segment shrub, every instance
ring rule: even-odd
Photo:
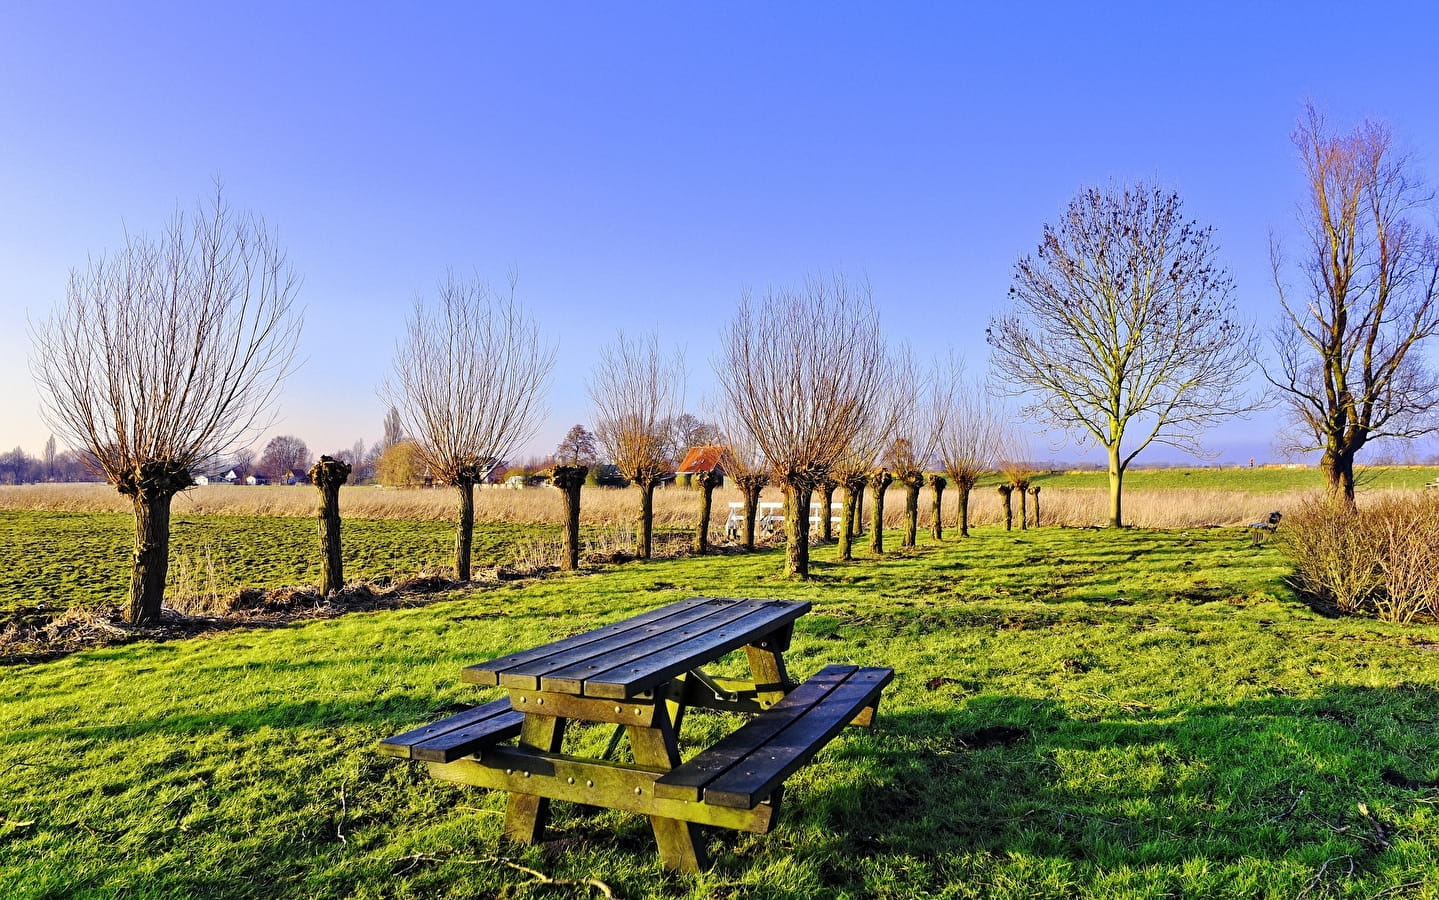
[[[1439,616],[1439,499],[1423,496],[1390,495],[1379,498],[1356,513],[1321,499],[1306,500],[1296,512],[1285,518],[1281,544],[1294,562],[1300,589],[1348,614],[1370,614],[1385,620],[1402,623]]]

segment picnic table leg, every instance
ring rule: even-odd
[[[512,842],[531,845],[540,839],[549,816],[550,803],[549,799],[527,794],[509,793],[503,835]],[[562,718],[527,714],[521,727],[520,746],[546,752],[560,752],[566,720]]]
[[[751,645],[745,648],[753,679],[758,690],[758,698],[765,707],[772,706],[795,686],[789,677],[780,650],[763,644],[759,646]]]
[[[698,824],[655,816],[649,816],[663,865],[667,868],[693,874],[708,866],[709,861],[703,847],[702,835]],[[626,726],[636,764],[668,770],[678,766],[680,762],[676,734],[668,719],[667,713],[662,706],[654,727]]]

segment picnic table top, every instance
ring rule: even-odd
[[[811,602],[700,597],[683,600],[594,630],[464,668],[462,678],[467,682],[590,697],[621,699],[641,695],[679,675],[782,630],[810,609]]]

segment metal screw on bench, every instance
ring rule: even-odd
[[[341,519],[339,511],[338,494],[340,488],[348,479],[352,471],[351,465],[325,455],[308,471],[308,476],[320,493],[318,516],[322,555],[322,577],[321,594],[327,596],[341,590],[344,586],[341,538]]]

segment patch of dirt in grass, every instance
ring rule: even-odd
[[[274,628],[305,620],[332,618],[349,613],[412,607],[436,602],[441,594],[467,585],[443,576],[426,574],[391,585],[356,583],[326,598],[312,587],[284,587],[268,590],[249,588],[216,605],[224,608],[211,615],[186,614],[165,606],[157,623],[133,626],[123,621],[119,607],[92,609],[73,608],[56,614],[42,608],[19,609],[0,619],[0,665],[18,665],[49,661],[87,648],[125,644],[141,640],[167,641],[240,628]],[[481,573],[468,586],[498,583],[504,576],[498,571]]]

